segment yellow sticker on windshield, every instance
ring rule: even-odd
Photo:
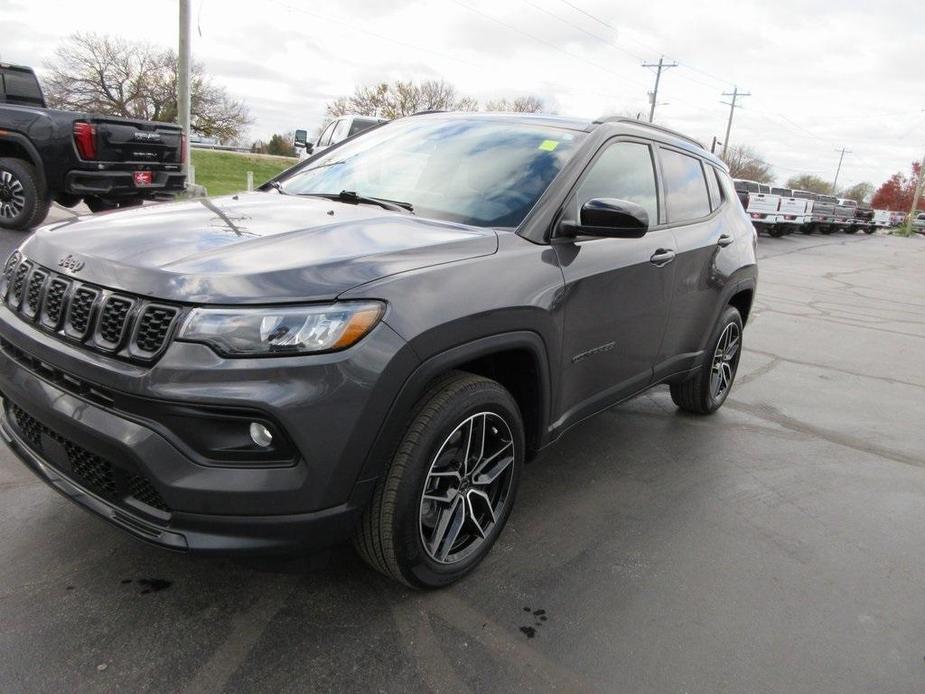
[[[550,152],[555,150],[560,142],[553,140],[544,140],[538,147],[539,150],[548,151]]]

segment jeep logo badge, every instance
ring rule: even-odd
[[[85,265],[84,261],[72,255],[68,255],[61,258],[58,263],[58,267],[67,272],[75,273],[80,271]]]

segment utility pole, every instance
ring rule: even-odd
[[[191,99],[190,92],[191,70],[190,23],[190,0],[179,0],[179,30],[177,95],[178,99],[178,121],[185,136],[182,145],[183,149],[182,155],[184,174],[188,171],[190,160],[189,144],[190,140]]]
[[[844,155],[852,153],[851,151],[844,147],[840,151],[840,155],[839,162],[837,168],[835,177],[833,183],[833,194],[837,194],[837,182],[840,174],[840,170],[843,162]]]
[[[663,70],[678,66],[677,61],[670,64],[664,63],[664,56],[661,56],[657,64],[651,63],[643,63],[642,67],[648,68],[652,67],[656,68],[656,78],[653,92],[649,93],[651,105],[650,103],[649,123],[653,122],[661,74]]]
[[[918,206],[921,196],[923,188],[923,182],[925,182],[925,157],[923,157],[919,174],[919,179],[917,183],[909,216],[907,223],[907,228],[911,230],[913,222],[918,211]]]
[[[720,102],[730,106],[730,112],[723,144],[722,158],[725,159],[727,153],[734,112],[737,105],[737,101],[739,97],[751,96],[751,92],[739,92],[737,86],[734,86],[734,91],[731,93],[723,93],[722,96],[732,97],[731,102]]]

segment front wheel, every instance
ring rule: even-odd
[[[44,184],[32,165],[19,159],[0,158],[0,228],[22,231],[26,231],[42,223],[47,216],[51,201],[44,189]]]
[[[734,306],[727,306],[722,314],[711,338],[708,356],[695,375],[680,383],[671,384],[670,389],[672,400],[681,409],[697,414],[711,414],[720,408],[728,396],[735,378],[741,353],[743,325],[740,313]]]
[[[497,382],[468,373],[454,372],[439,381],[422,397],[393,457],[387,474],[380,480],[355,534],[354,545],[366,562],[384,574],[414,588],[436,588],[450,584],[469,572],[485,557],[500,534],[513,506],[524,455],[524,430],[519,408],[510,393]]]

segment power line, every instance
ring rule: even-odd
[[[652,123],[654,119],[654,113],[656,107],[660,78],[663,71],[678,66],[677,61],[670,64],[664,64],[664,56],[661,56],[657,64],[651,63],[643,63],[641,67],[648,68],[656,67],[656,77],[653,91],[649,93],[651,104],[648,122]]]

